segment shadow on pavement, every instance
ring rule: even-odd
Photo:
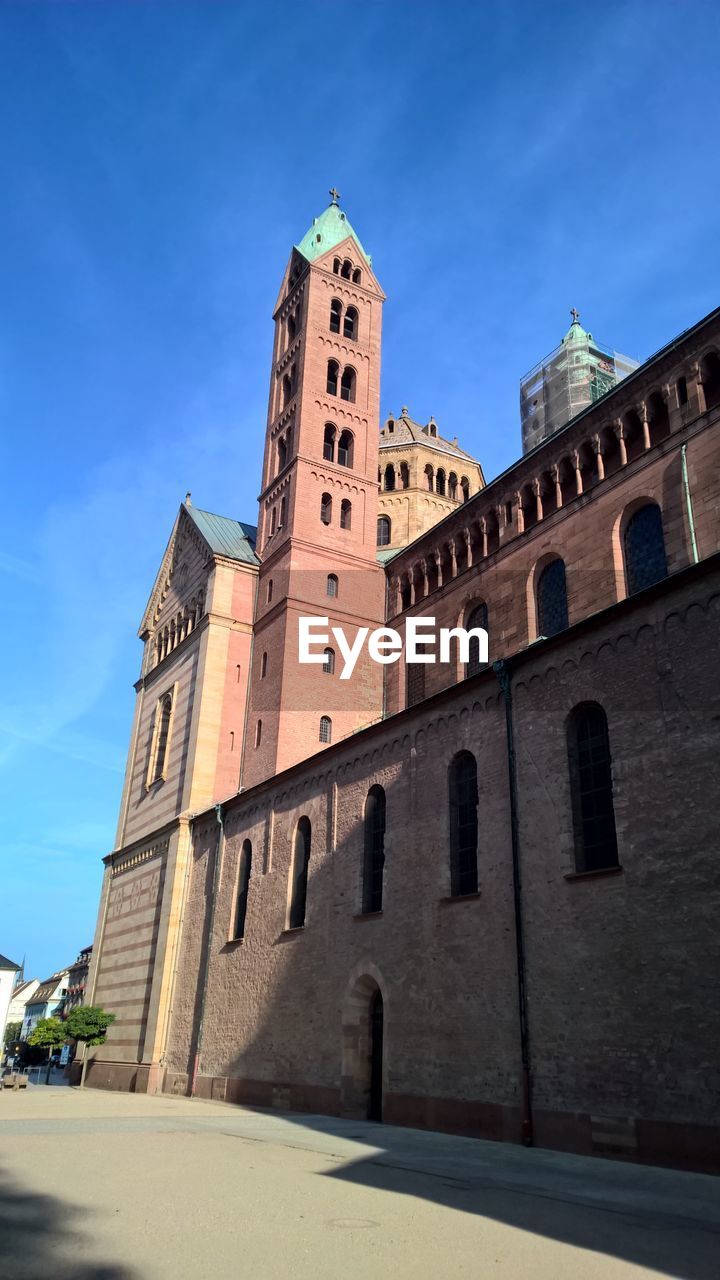
[[[457,1211],[475,1214],[530,1234],[617,1259],[681,1280],[718,1280],[720,1249],[720,1179],[625,1163],[455,1138],[445,1150],[444,1135],[434,1134],[435,1150],[423,1140],[431,1136],[423,1131],[401,1130],[379,1124],[336,1120],[326,1117],[283,1113],[284,1120],[382,1149],[349,1162],[323,1176],[433,1202]]]
[[[0,1280],[43,1280],[46,1276],[56,1280],[137,1280],[137,1273],[123,1266],[80,1260],[76,1252],[92,1247],[92,1232],[88,1225],[88,1210],[59,1198],[27,1191],[0,1169]]]

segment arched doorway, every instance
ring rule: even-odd
[[[342,1114],[358,1119],[382,1121],[383,1105],[383,1083],[385,1063],[385,1003],[382,992],[380,976],[374,972],[374,966],[363,966],[363,970],[353,974],[348,985],[342,1008],[342,1049],[341,1104]]]
[[[367,1119],[382,1122],[383,1043],[384,1015],[383,997],[381,992],[378,988],[372,999],[370,1007],[370,1081]]]

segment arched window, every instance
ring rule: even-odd
[[[364,854],[362,908],[364,914],[381,912],[383,895],[384,845],[386,822],[386,800],[384,788],[375,784],[369,791],[366,800],[364,818]]]
[[[278,460],[278,472],[284,469],[287,462],[287,443],[284,437],[280,437],[278,440],[277,450]]]
[[[167,758],[170,727],[172,712],[172,693],[166,693],[158,703],[156,714],[156,737],[154,766],[151,775],[151,782],[155,782],[164,778]]]
[[[470,677],[485,669],[488,664],[481,661],[480,650],[480,641],[478,637],[470,637],[468,660],[466,667],[466,677]],[[472,608],[465,623],[465,628],[469,631],[475,628],[481,628],[488,632],[488,608],[486,603],[482,602]]]
[[[464,475],[461,480],[462,500],[464,503],[469,499],[470,493],[470,485],[469,480]]]
[[[388,463],[385,468],[384,473],[384,487],[385,491],[394,491],[395,487],[395,469],[393,463]]]
[[[321,508],[320,517],[323,524],[327,526],[331,523],[332,515],[332,496],[328,493],[323,493],[321,500]]]
[[[436,492],[440,495],[445,495],[446,489],[446,478],[444,469],[440,468],[437,472],[436,477]]]
[[[667,405],[662,395],[658,392],[654,392],[648,397],[647,404],[649,430],[651,445],[655,445],[667,436],[670,431],[669,415]]]
[[[478,886],[477,851],[478,841],[478,804],[477,769],[475,757],[469,752],[461,751],[454,757],[449,770],[450,852],[451,896],[460,896],[477,892]]]
[[[271,511],[270,533],[270,537],[273,537],[276,531],[277,521],[277,509],[274,505]]]
[[[328,647],[323,650],[324,660],[322,668],[323,673],[328,674],[334,674],[335,668],[335,652],[332,647]]]
[[[377,528],[377,545],[380,547],[389,545],[391,540],[391,522],[389,518],[385,516],[378,517]]]
[[[425,470],[426,484],[429,491],[432,492],[434,488],[434,472],[431,464],[426,464]]]
[[[409,465],[405,462],[401,462],[400,466],[401,486],[404,489],[409,488],[410,480]]]
[[[613,799],[611,759],[607,719],[603,708],[596,703],[583,703],[573,709],[568,720],[567,733],[567,745],[572,804],[576,870],[580,872],[595,871],[619,865]]]
[[[292,383],[289,374],[285,374],[282,381],[283,395],[283,408],[287,405],[292,396]]]
[[[330,461],[334,461],[336,430],[332,424],[326,424],[324,430],[323,453],[323,459]]]
[[[243,843],[240,856],[233,936],[235,940],[244,938],[252,860],[252,849],[251,842],[246,839]]]
[[[702,359],[700,367],[701,380],[703,385],[706,411],[720,405],[720,356],[715,352],[710,352]]]
[[[339,588],[339,582],[338,577],[334,574],[328,574],[326,589],[328,597],[336,598],[338,596]]]
[[[341,502],[340,517],[340,527],[343,529],[349,530],[351,527],[352,505],[350,499],[343,499]]]
[[[292,874],[292,888],[289,915],[289,929],[304,927],[306,914],[308,874],[311,846],[311,825],[309,819],[304,816],[299,820],[295,835]]]
[[[356,374],[354,368],[347,366],[343,372],[341,382],[341,398],[346,401],[354,403],[356,396]]]
[[[339,365],[337,361],[329,359],[327,369],[327,394],[335,396],[337,394],[339,371]]]
[[[329,744],[332,740],[332,722],[330,717],[324,715],[320,717],[319,728],[319,741],[322,743]]]
[[[361,270],[356,267],[352,273],[352,282],[357,284],[361,284]]]
[[[255,741],[255,748],[258,748],[261,742],[262,734],[262,720],[258,719],[256,724]]]
[[[452,500],[457,500],[457,477],[455,473],[450,473],[448,480],[448,495]]]
[[[355,307],[351,306],[346,309],[343,325],[343,336],[353,340],[357,338],[358,330],[358,313]]]
[[[536,588],[537,618],[537,633],[539,637],[551,637],[568,627],[568,606],[565,565],[563,559],[557,558],[547,564],[538,577]]]
[[[333,261],[333,272],[336,274],[340,274],[341,266],[341,262],[339,258],[335,258]]]
[[[330,317],[329,324],[330,332],[340,334],[341,323],[342,305],[338,299],[332,299],[330,307]]]
[[[286,324],[288,345],[292,343],[296,335],[297,327],[296,317],[294,313],[291,313],[287,318]]]
[[[349,279],[351,278],[352,265],[349,260],[345,259],[343,263],[340,274],[342,278]]]
[[[337,460],[339,465],[348,467],[352,467],[353,463],[353,444],[354,438],[352,432],[346,430],[341,433],[338,444],[338,451]]]
[[[626,527],[623,540],[625,570],[628,596],[633,594],[667,577],[667,566],[661,510],[656,503],[647,503],[633,514]]]
[[[685,377],[681,376],[677,382],[677,397],[679,406],[685,406],[688,402],[687,382]]]
[[[261,679],[266,677],[267,669],[267,652],[263,652],[261,660],[261,668],[260,673]]]

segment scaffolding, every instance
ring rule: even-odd
[[[565,425],[639,366],[639,362],[599,343],[579,325],[579,314],[573,309],[571,313],[573,320],[570,328],[558,347],[520,380],[520,400],[523,454],[528,452]]]

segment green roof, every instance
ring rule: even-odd
[[[320,216],[314,219],[312,224],[296,248],[308,261],[312,262],[343,241],[349,236],[353,237],[367,263],[371,266],[371,258],[365,251],[357,235],[346,216],[337,203],[332,202]]]
[[[572,324],[562,340],[562,344],[566,345],[570,343],[587,342],[590,336],[583,328],[576,319]]]
[[[186,505],[184,510],[192,519],[214,553],[246,563],[258,564],[259,560],[255,553],[256,527],[230,518],[211,513],[195,507]]]

